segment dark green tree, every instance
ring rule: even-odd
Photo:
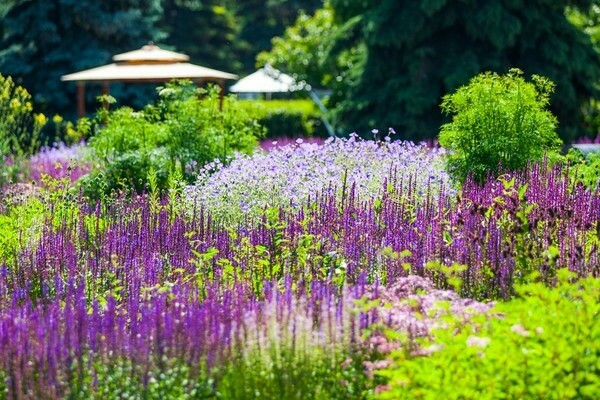
[[[336,64],[326,63],[329,50],[329,38],[336,28],[333,19],[333,12],[327,4],[322,9],[318,10],[311,16],[301,11],[294,25],[287,27],[282,36],[274,37],[271,41],[271,50],[260,53],[257,57],[257,64],[262,65],[269,64],[280,70],[292,75],[299,81],[303,80],[313,85],[322,84],[329,87],[336,75],[336,68],[331,68]]]
[[[164,41],[176,50],[189,55],[192,62],[208,67],[236,73],[240,72],[242,66],[238,56],[244,47],[243,42],[238,40],[239,26],[236,19],[235,11],[232,0],[221,1],[217,0],[163,0],[164,13],[160,23],[169,37]]]
[[[337,23],[345,34],[340,40],[342,50],[351,37],[365,44],[364,63],[356,63],[353,68],[355,80],[348,80],[342,100],[335,109],[336,119],[348,128],[363,133],[372,128],[393,127],[404,137],[412,139],[433,138],[444,121],[440,109],[442,96],[467,83],[470,78],[484,71],[506,72],[511,67],[519,68],[527,75],[536,74],[547,77],[556,83],[556,92],[551,100],[551,110],[558,117],[560,134],[565,140],[581,133],[582,107],[590,98],[598,95],[596,85],[600,77],[600,57],[587,35],[570,23],[565,16],[565,6],[588,8],[596,1],[591,0],[569,1],[565,2],[550,0],[490,0],[483,2],[472,0],[408,0],[400,2],[396,0],[330,0]],[[330,57],[337,57],[338,53],[332,51]]]
[[[600,51],[600,4],[597,4],[587,9],[579,9],[571,7],[567,8],[567,17],[571,23],[589,35],[589,36],[597,50]],[[587,134],[592,138],[597,137],[600,133],[600,99],[596,98],[590,100],[589,104],[584,109],[584,126],[587,130]]]
[[[75,86],[60,81],[62,75],[101,65],[111,61],[111,55],[138,48],[150,40],[159,41],[163,36],[155,27],[155,23],[161,14],[161,0],[26,0],[14,3],[0,23],[0,70],[5,75],[13,77],[18,84],[23,86],[33,94],[35,103],[42,111],[49,114],[58,113],[73,117],[75,109]],[[93,98],[95,93],[90,93],[90,110],[98,105]]]
[[[4,17],[4,16],[9,10],[13,5],[14,7],[14,1],[8,0],[3,1],[5,2],[0,3],[0,17]]]
[[[600,46],[600,4],[593,4],[591,7],[583,9],[572,7],[568,7],[566,11],[567,18],[571,23],[579,28],[589,35],[592,41],[595,46]]]
[[[245,44],[244,51],[240,54],[240,59],[246,72],[254,71],[255,66],[255,59],[258,53],[270,49],[272,38],[283,34],[286,27],[292,25],[301,11],[311,14],[323,5],[323,0],[236,0],[236,10],[241,28],[238,38]]]

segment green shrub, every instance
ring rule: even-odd
[[[239,104],[253,114],[266,129],[266,133],[267,137],[309,137],[315,135],[323,136],[327,133],[322,129],[320,112],[312,100],[300,100],[250,100],[240,101]]]
[[[556,288],[549,288],[540,283],[530,284],[519,288],[520,297],[508,302],[496,305],[491,314],[471,321],[467,324],[457,319],[449,320],[445,327],[434,332],[434,338],[422,342],[422,351],[412,352],[406,350],[393,353],[394,364],[380,373],[389,380],[387,390],[376,397],[380,399],[478,399],[600,399],[600,280],[593,278],[574,281],[574,274],[560,269]]]
[[[291,348],[282,347],[278,349],[272,348],[262,352],[269,354],[267,355],[256,352],[236,358],[221,369],[215,377],[217,398],[234,400],[259,399],[319,400],[342,399],[364,399],[371,389],[371,381],[364,373],[361,356],[338,353],[328,349],[312,349],[302,353]]]
[[[454,115],[451,122],[442,126],[439,136],[439,143],[450,151],[447,161],[447,168],[455,181],[461,183],[471,174],[477,182],[483,182],[490,175],[496,177],[500,170],[517,170],[525,167],[529,162],[541,160],[546,152],[560,150],[561,141],[556,133],[557,120],[546,108],[555,84],[544,78],[533,74],[531,82],[526,82],[521,71],[512,68],[509,73],[503,76],[493,73],[484,73],[473,78],[468,85],[461,87],[455,93],[444,96],[442,108],[445,113]]]
[[[90,174],[83,177],[81,183],[84,193],[92,198],[98,198],[105,194],[109,194],[115,190],[119,190],[127,193],[132,192],[140,193],[148,188],[148,177],[152,170],[155,173],[159,187],[162,189],[166,188],[169,171],[169,164],[168,159],[164,153],[159,151],[152,151],[144,149],[144,150],[126,152],[105,165],[99,170],[95,170]]]
[[[246,355],[239,354],[222,365],[208,369],[204,364],[193,368],[176,358],[162,357],[154,368],[149,370],[130,359],[118,357],[107,360],[97,359],[93,362],[88,361],[91,357],[86,355],[74,361],[69,375],[64,381],[68,395],[64,398],[83,399],[123,399],[127,398],[160,399],[211,399],[245,400],[252,399],[275,400],[285,399],[294,400],[364,399],[372,389],[371,380],[363,372],[362,357],[331,353],[326,349],[318,349],[302,354],[290,348],[264,349],[266,354],[256,351]],[[0,390],[4,382],[0,379]]]
[[[32,239],[37,237],[38,227],[42,220],[46,207],[34,194],[36,189],[32,187],[28,188],[24,185],[18,185],[13,188],[19,193],[14,194],[8,193],[0,199],[0,260],[8,265],[12,265],[18,252],[23,248],[29,245]],[[26,193],[28,189],[31,193]]]
[[[566,162],[571,166],[568,170],[571,182],[576,185],[580,183],[593,190],[597,188],[600,183],[600,152],[592,152],[584,156],[580,151],[574,149],[570,149],[566,156]]]
[[[224,162],[236,152],[251,153],[258,143],[258,139],[265,131],[246,109],[238,107],[235,98],[225,97],[222,102],[217,89],[202,90],[186,83],[176,82],[159,89],[159,100],[139,112],[125,106],[111,112],[102,111],[98,114],[96,123],[100,127],[98,133],[88,141],[94,166],[92,173],[82,180],[84,191],[88,196],[95,198],[116,190],[133,190],[140,192],[148,187],[148,177],[151,172],[156,175],[158,189],[166,189],[168,173],[174,172],[190,183],[199,168],[217,158]]]
[[[46,117],[42,114],[34,114],[31,96],[26,89],[15,84],[11,77],[3,77],[0,73],[0,187],[9,182],[15,182],[21,170],[23,161],[25,157],[32,154],[39,146],[40,133],[47,121]]]

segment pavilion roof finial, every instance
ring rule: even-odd
[[[184,62],[189,60],[189,56],[179,53],[162,49],[151,41],[144,45],[141,49],[119,54],[113,56],[113,61],[120,63],[171,63]]]

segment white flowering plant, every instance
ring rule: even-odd
[[[273,148],[270,152],[258,151],[251,155],[238,154],[226,165],[218,160],[205,166],[200,172],[196,183],[185,189],[187,199],[195,208],[204,207],[216,218],[231,222],[238,222],[247,216],[257,216],[270,207],[300,208],[302,204],[326,190],[335,190],[339,192],[353,188],[356,195],[364,199],[373,198],[381,194],[386,181],[397,180],[396,185],[411,186],[415,189],[413,195],[419,197],[436,191],[435,187],[448,186],[449,178],[443,167],[443,150],[403,141],[392,141],[389,134],[384,141],[363,140],[352,134],[349,139],[329,139],[323,144],[304,143],[300,138],[294,144]]]

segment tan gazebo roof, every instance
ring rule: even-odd
[[[62,76],[62,81],[78,81],[82,82],[101,81],[131,82],[140,81],[155,81],[162,82],[173,79],[190,79],[194,80],[203,79],[238,79],[237,75],[185,62],[190,58],[186,55],[161,49],[157,46],[151,43],[138,50],[116,55],[112,58],[116,63],[106,65]]]
[[[85,82],[104,82],[104,92],[108,93],[109,82],[164,82],[174,79],[189,79],[196,82],[215,81],[220,85],[223,93],[224,87],[224,80],[234,80],[239,79],[237,75],[189,63],[189,57],[183,54],[161,49],[151,41],[140,49],[112,56],[114,63],[62,76],[61,81],[78,81],[78,113],[81,118],[85,113]]]
[[[81,81],[85,82],[100,81],[132,82],[139,81],[165,81],[173,79],[237,79],[237,75],[232,74],[188,63],[175,63],[171,64],[134,64],[130,65],[124,64],[111,64],[63,76],[62,81]]]
[[[141,48],[141,49],[119,54],[113,56],[113,60],[117,62],[132,62],[147,61],[170,62],[180,62],[189,61],[189,56],[181,53],[178,53],[162,49],[151,42]]]

